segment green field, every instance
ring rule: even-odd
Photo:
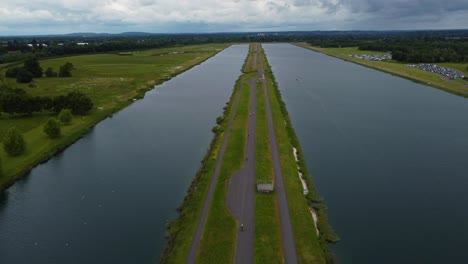
[[[0,154],[5,176],[0,179],[0,191],[37,164],[49,158],[58,151],[71,144],[83,135],[94,125],[101,120],[131,103],[133,99],[142,97],[147,90],[177,74],[184,71],[205,60],[228,46],[224,44],[214,44],[156,49],[131,53],[131,55],[105,54],[74,56],[39,61],[44,70],[51,66],[58,72],[58,67],[70,61],[76,69],[72,71],[73,77],[67,78],[52,78],[42,77],[33,81],[35,88],[31,88],[26,84],[17,84],[13,79],[3,78],[4,82],[13,87],[23,88],[30,95],[50,96],[59,95],[77,90],[89,95],[95,106],[87,116],[75,116],[71,125],[62,128],[62,137],[54,140],[48,139],[42,131],[42,126],[53,114],[48,112],[40,113],[35,113],[31,116],[13,115],[3,113],[0,117],[0,139],[10,127],[15,126],[22,132],[27,143],[26,153],[17,157],[9,157],[1,147]],[[5,69],[0,71],[0,75],[4,76]]]
[[[468,97],[468,81],[464,80],[452,80],[437,74],[414,68],[407,67],[402,63],[394,61],[370,61],[361,59],[353,58],[347,55],[358,54],[376,54],[376,52],[368,51],[362,51],[355,48],[327,48],[313,47],[304,43],[296,43],[296,45],[302,47],[316,51],[348,61],[353,62],[368,67],[392,74],[415,81],[424,84],[461,96]],[[465,76],[468,75],[468,63],[441,63],[437,65],[453,68],[463,72]]]

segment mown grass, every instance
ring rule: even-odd
[[[298,46],[316,51],[348,61],[395,75],[437,88],[450,93],[466,97],[468,97],[468,81],[462,80],[451,80],[438,74],[425,71],[415,68],[406,67],[403,63],[392,61],[369,61],[350,57],[349,54],[372,54],[371,51],[361,51],[356,48],[327,48],[313,47],[305,43],[295,43]],[[442,63],[437,65],[445,66],[456,69],[468,74],[466,68],[468,64],[464,63]]]
[[[308,207],[309,201],[303,194],[302,186],[298,177],[298,172],[295,158],[293,154],[292,142],[295,137],[291,124],[278,90],[268,62],[263,54],[262,58],[264,63],[268,91],[276,137],[285,187],[292,227],[293,229],[297,255],[299,263],[326,263],[331,260],[327,253],[327,248],[323,241],[317,236],[314,223]],[[309,190],[313,193],[313,188]]]
[[[0,135],[4,134],[10,127],[15,126],[23,133],[27,144],[27,152],[19,157],[9,157],[1,147],[0,156],[3,163],[4,177],[0,178],[0,190],[4,189],[17,178],[26,173],[37,164],[50,158],[53,154],[71,144],[87,132],[90,128],[101,120],[131,103],[132,99],[142,97],[147,90],[177,74],[186,70],[212,56],[227,46],[223,44],[214,44],[171,48],[142,51],[130,56],[122,56],[115,54],[84,55],[44,60],[40,61],[42,68],[53,67],[57,72],[59,66],[67,62],[72,62],[76,69],[72,71],[73,77],[69,78],[42,78],[34,80],[35,88],[30,88],[25,84],[16,84],[14,79],[4,78],[5,82],[13,87],[23,88],[30,94],[36,96],[53,96],[78,90],[90,96],[95,106],[88,115],[75,117],[75,122],[71,125],[63,128],[61,138],[54,140],[48,139],[42,131],[42,126],[47,119],[53,115],[49,113],[36,113],[31,116],[24,116],[1,114],[0,119]],[[170,53],[176,51],[185,53],[170,54]],[[0,73],[4,74],[4,68]]]
[[[196,260],[197,263],[232,263],[234,259],[237,236],[237,225],[236,221],[228,210],[225,203],[228,186],[231,175],[240,169],[243,165],[245,154],[250,96],[250,90],[245,82],[243,88],[241,86],[239,103],[232,125],[225,153],[223,158],[219,176],[207,218]],[[242,80],[247,81],[248,77],[243,76]]]
[[[282,247],[280,226],[279,219],[276,193],[260,193],[256,192],[255,197],[255,229],[254,252],[254,259],[255,263],[284,263],[284,255]],[[265,99],[263,91],[263,86],[257,83],[256,96],[256,151],[255,170],[256,180],[273,182],[274,178],[271,150],[266,113]]]

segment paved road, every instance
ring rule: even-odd
[[[266,105],[266,110],[270,142],[275,179],[275,186],[278,203],[283,249],[286,263],[297,263],[297,256],[295,244],[288,206],[284,185],[279,154],[273,122],[272,116],[266,83],[264,75],[264,71],[263,60],[260,60],[261,67],[260,71],[262,74],[262,81]]]
[[[206,220],[209,207],[211,203],[213,194],[219,174],[222,160],[226,149],[227,143],[230,133],[232,124],[238,105],[240,96],[240,92],[238,92],[235,99],[233,110],[232,110],[228,125],[218,157],[213,175],[211,179],[208,191],[203,207],[200,217],[191,245],[189,253],[186,260],[187,264],[195,263],[196,254],[200,243],[201,237]]]
[[[246,159],[243,167],[237,172],[232,175],[230,181],[226,200],[226,204],[231,213],[238,222],[244,226],[243,230],[238,229],[235,258],[235,263],[242,264],[247,264],[254,263],[254,234],[255,198],[255,143],[256,121],[255,108],[256,110],[256,81],[260,74],[258,74],[248,82],[251,90],[250,105],[247,133]]]

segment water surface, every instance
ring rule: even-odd
[[[468,149],[468,103],[467,99],[397,77],[288,44],[265,44],[264,48],[278,83],[318,191],[328,208],[330,222],[342,240],[333,249],[338,263],[466,263],[468,259],[467,243],[468,239]]]
[[[168,220],[176,216],[176,209],[181,203],[188,187],[213,136],[211,130],[224,105],[228,101],[248,50],[248,45],[236,45],[225,50],[214,57],[148,92],[146,97],[100,123],[87,135],[62,153],[32,170],[30,175],[9,188],[0,199],[0,264],[43,263],[156,263],[164,247],[165,226]]]

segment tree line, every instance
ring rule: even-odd
[[[421,63],[430,63],[451,62],[464,63],[468,62],[468,36],[451,36],[449,35],[445,36],[433,35],[428,31],[425,35],[416,34],[412,35],[408,33],[401,35],[373,35],[355,36],[351,35],[345,36],[335,36],[315,38],[308,40],[308,43],[314,46],[318,46],[328,48],[351,47],[357,47],[361,50],[365,50],[389,52],[392,54],[392,59],[402,62]]]
[[[67,94],[52,97],[44,96],[32,96],[26,93],[23,89],[3,87],[0,91],[0,112],[12,114],[25,114],[29,115],[34,112],[51,111],[58,113],[63,109],[70,109],[73,114],[86,114],[93,108],[93,104],[90,98],[86,95],[78,91],[74,91]]]

